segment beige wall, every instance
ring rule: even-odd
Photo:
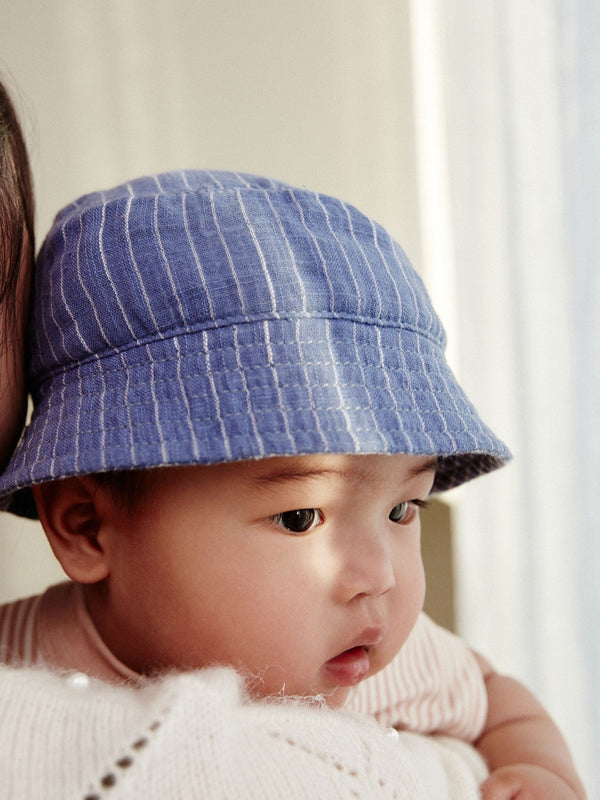
[[[46,5],[33,0],[0,0],[0,70],[17,91],[33,161],[38,203],[38,237],[42,237],[57,209],[85,191],[104,188],[145,172],[189,166],[239,169],[258,172],[342,196],[389,226],[419,266],[419,252],[410,61],[408,2],[343,0],[200,2],[196,0],[54,0]],[[37,590],[61,575],[37,525],[0,516],[0,601]]]

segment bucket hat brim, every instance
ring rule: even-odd
[[[133,347],[100,359],[92,359],[58,375],[42,391],[29,427],[12,461],[12,490],[77,474],[189,464],[209,464],[261,458],[322,453],[432,455],[441,458],[433,490],[443,491],[499,466],[510,453],[481,420],[438,351],[439,345],[410,330],[366,325],[349,319],[264,320],[190,333]]]

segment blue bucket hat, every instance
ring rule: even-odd
[[[398,244],[375,222],[341,200],[260,177],[228,172],[180,171],[141,178],[108,191],[86,195],[59,213],[41,249],[35,275],[30,328],[29,384],[35,405],[31,421],[0,483],[0,496],[5,499],[34,484],[80,474],[171,465],[210,464],[276,456],[324,453],[438,455],[440,459],[434,490],[447,489],[501,465],[511,456],[505,446],[482,422],[445,362],[445,335],[421,280]]]

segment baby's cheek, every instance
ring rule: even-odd
[[[403,613],[394,618],[391,614],[388,630],[385,639],[372,651],[370,675],[375,674],[389,665],[403,648],[418,620],[422,609],[422,603],[415,594],[411,603],[403,606]]]
[[[399,646],[392,646],[388,643],[387,647],[384,645],[376,654],[374,653],[371,659],[371,668],[367,677],[370,677],[376,674],[389,665],[397,654],[400,648]]]

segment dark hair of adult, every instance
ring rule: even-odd
[[[0,319],[2,323],[0,329],[0,352],[6,345],[7,339],[15,324],[18,278],[23,265],[24,249],[27,248],[27,257],[32,260],[34,249],[34,201],[30,166],[25,142],[14,106],[4,85],[0,82]]]

